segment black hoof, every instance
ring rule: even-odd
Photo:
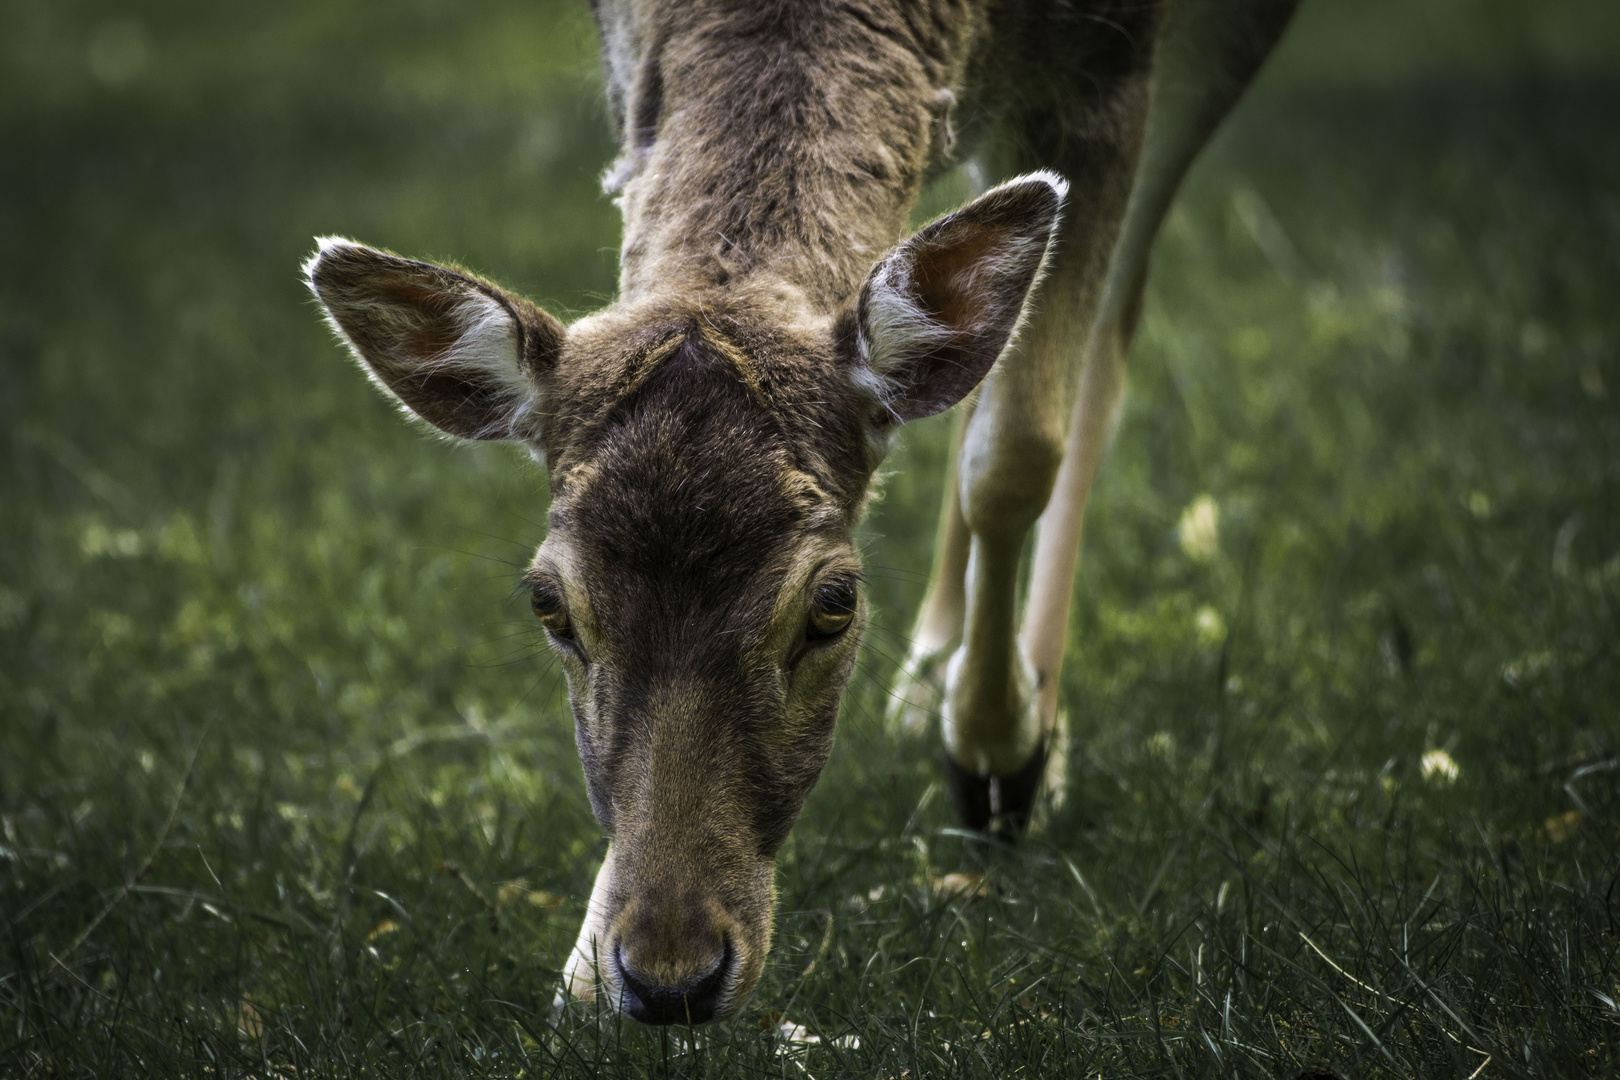
[[[943,754],[946,778],[952,801],[964,826],[1009,842],[1015,841],[1027,827],[1048,759],[1049,748],[1044,738],[1028,762],[1014,774],[1008,776],[976,775],[962,768],[947,751]]]

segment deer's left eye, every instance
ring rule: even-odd
[[[573,633],[568,611],[559,590],[550,583],[540,583],[535,586],[532,593],[532,607],[535,615],[543,627],[552,634],[565,640],[573,640]]]
[[[826,640],[843,633],[851,625],[856,611],[857,601],[856,583],[852,579],[837,577],[818,585],[813,596],[806,634],[810,640]]]

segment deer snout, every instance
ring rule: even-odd
[[[633,1019],[647,1024],[704,1023],[714,1018],[724,998],[727,981],[731,972],[733,955],[728,942],[712,961],[708,971],[691,979],[672,984],[639,975],[635,967],[626,961],[622,948],[615,956],[622,992],[622,1011]]]
[[[699,1023],[731,1017],[747,1001],[762,975],[771,937],[774,861],[756,857],[745,867],[696,858],[689,853],[663,863],[658,873],[637,873],[639,858],[620,839],[609,846],[588,906],[587,916],[567,966],[557,1004],[560,1009],[567,999],[593,1000],[602,992],[613,1008],[638,1021],[654,1024]]]
[[[651,897],[645,902],[631,904],[621,913],[611,960],[621,989],[620,1010],[635,1020],[651,1024],[699,1024],[731,1012],[737,972],[737,929],[716,905],[678,895]]]

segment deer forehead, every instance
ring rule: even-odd
[[[600,327],[575,335],[590,356],[565,356],[557,366],[551,404],[554,415],[551,477],[558,505],[564,514],[629,491],[642,492],[625,510],[632,516],[643,511],[679,512],[701,494],[712,494],[726,506],[750,499],[785,504],[808,516],[837,503],[833,460],[859,438],[840,430],[836,415],[859,410],[853,382],[832,357],[753,335],[740,343],[711,325],[689,324],[627,331],[600,342]]]
[[[694,610],[771,611],[779,587],[804,574],[801,563],[849,549],[849,514],[813,471],[817,456],[794,439],[783,415],[774,407],[760,369],[749,353],[707,331],[690,331],[654,342],[621,368],[623,386],[590,422],[578,422],[566,454],[554,463],[550,536],[537,557],[537,569],[549,564],[601,621],[644,622]]]
[[[804,468],[828,488],[828,464],[815,460],[825,449],[815,431],[840,415],[849,420],[864,419],[866,403],[847,361],[839,357],[833,318],[809,313],[795,302],[767,303],[750,299],[742,290],[683,299],[679,302],[648,301],[606,309],[572,324],[559,357],[547,375],[549,424],[547,452],[554,483],[586,478],[602,430],[613,423],[649,382],[672,365],[698,357],[727,373],[783,434]],[[588,466],[575,477],[576,466]]]

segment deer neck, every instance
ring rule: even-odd
[[[817,309],[828,312],[855,292],[871,265],[900,239],[943,120],[940,102],[949,102],[948,74],[940,64],[881,37],[875,45],[866,29],[793,18],[794,5],[757,5],[776,12],[774,24],[737,26],[745,20],[734,12],[721,25],[695,18],[645,48],[627,101],[624,154],[608,187],[621,189],[625,225],[620,284],[621,300],[628,303],[673,290],[702,294],[761,281],[784,284]]]

